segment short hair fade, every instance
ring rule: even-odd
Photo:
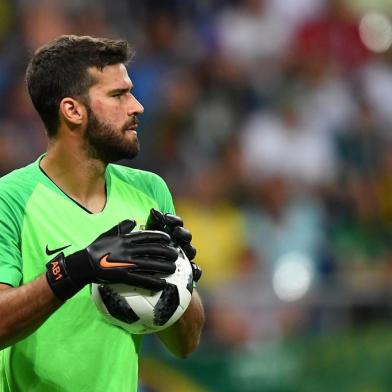
[[[126,40],[113,40],[105,38],[98,38],[87,36],[63,35],[37,49],[28,65],[26,73],[26,80],[29,94],[35,108],[43,121],[49,137],[54,136],[57,132],[59,124],[59,105],[63,97],[86,98],[89,88],[95,83],[87,71],[91,66],[102,70],[106,66],[120,63],[127,64],[132,58],[134,53]]]

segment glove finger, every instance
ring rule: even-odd
[[[128,235],[124,240],[129,242],[129,247],[137,244],[150,243],[159,243],[168,244],[172,241],[170,235],[161,231],[145,230],[143,231],[133,232]]]
[[[124,220],[118,224],[118,234],[120,235],[124,235],[130,233],[136,226],[136,221],[134,220]]]
[[[147,230],[163,230],[165,225],[165,218],[163,214],[159,211],[153,208],[152,208],[149,215],[145,226]]]
[[[158,278],[152,276],[139,273],[128,272],[128,273],[124,275],[121,282],[129,285],[138,287],[144,289],[150,290],[156,292],[162,291],[166,284],[166,282],[164,279]]]
[[[124,220],[111,228],[107,231],[101,234],[97,239],[100,239],[106,237],[113,236],[117,236],[121,234],[122,234],[122,230],[132,231],[135,226],[136,226],[136,222],[133,220]]]
[[[194,281],[197,282],[198,282],[202,275],[202,270],[200,266],[193,262],[191,262],[193,277]]]
[[[195,247],[193,247],[190,243],[186,243],[186,244],[181,245],[181,247],[185,254],[189,260],[193,260],[195,257],[197,252]]]
[[[172,236],[173,238],[179,245],[187,243],[190,243],[192,239],[192,235],[189,230],[185,229],[185,228],[180,226],[176,226],[173,230],[172,232]]]
[[[173,227],[178,226],[183,226],[183,219],[178,216],[171,214],[168,213],[164,215],[164,217],[166,225]]]
[[[133,266],[132,271],[138,272],[155,273],[161,273],[169,275],[173,274],[176,270],[176,266],[174,262],[161,261],[154,259],[134,259],[135,268]]]
[[[122,253],[120,258],[131,259],[135,260],[136,258],[147,257],[164,259],[168,262],[175,262],[178,257],[178,251],[175,247],[161,244],[157,243],[151,243],[149,244],[141,244],[135,245],[131,248],[127,249]]]

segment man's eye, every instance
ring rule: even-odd
[[[113,97],[119,98],[124,96],[131,95],[130,91],[124,91],[126,92],[122,92],[114,94]]]

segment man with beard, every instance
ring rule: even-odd
[[[177,252],[173,244],[181,245],[191,261],[196,253],[190,242],[191,236],[175,213],[171,196],[163,180],[155,174],[112,164],[117,160],[135,157],[140,149],[137,136],[138,116],[144,109],[132,94],[132,84],[125,67],[131,56],[130,48],[125,41],[73,36],[61,36],[36,51],[27,69],[27,85],[32,101],[44,124],[48,135],[48,150],[37,161],[0,179],[0,303],[0,390],[5,391],[137,391],[137,359],[141,339],[103,321],[90,298],[90,283],[125,283],[155,291],[161,290],[166,282],[155,274],[168,275],[174,272]],[[170,351],[180,357],[186,357],[197,347],[204,318],[200,300],[195,290],[190,305],[180,320],[171,327],[159,333],[159,338]],[[192,263],[195,282],[201,276],[196,264]],[[133,230],[145,226],[150,230]]]

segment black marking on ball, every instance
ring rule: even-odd
[[[191,273],[188,278],[188,282],[186,287],[188,291],[192,294],[193,292],[193,287],[194,289],[193,282],[193,276]]]
[[[161,295],[154,309],[154,324],[159,326],[163,326],[172,316],[174,314],[180,303],[180,300],[177,286],[173,285],[174,284],[167,283],[163,290]]]
[[[110,287],[101,284],[98,288],[100,294],[103,302],[111,316],[115,317],[115,318],[126,323],[131,324],[139,320],[139,318],[124,298],[117,292]]]

